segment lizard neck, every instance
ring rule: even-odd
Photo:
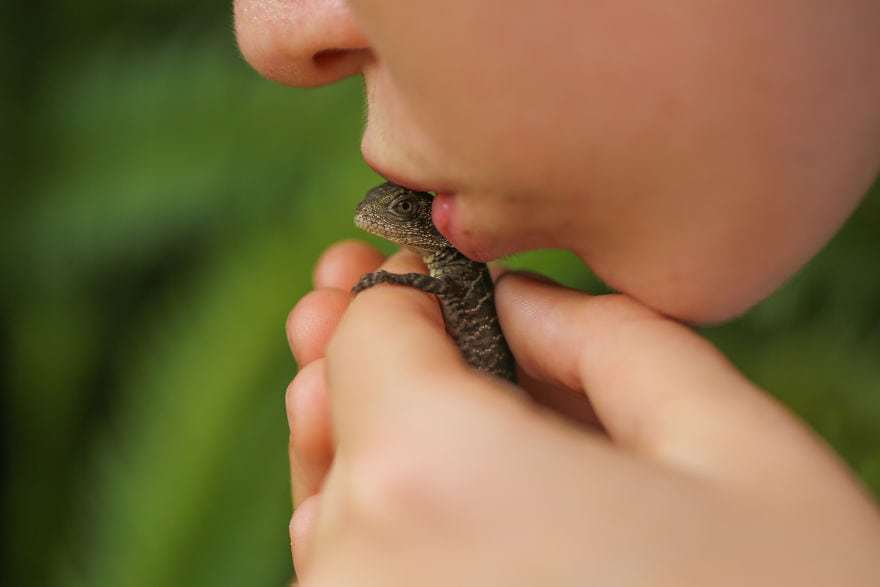
[[[458,274],[473,268],[477,263],[466,257],[452,246],[449,246],[423,257],[423,259],[433,277],[441,278],[445,276]]]

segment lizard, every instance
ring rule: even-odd
[[[500,327],[494,300],[494,285],[486,264],[471,260],[459,251],[437,230],[432,220],[432,207],[433,197],[430,193],[414,191],[389,182],[370,189],[356,208],[355,223],[357,227],[395,243],[418,254],[429,270],[429,274],[416,273],[396,274],[381,270],[364,275],[351,290],[355,294],[379,284],[385,283],[411,287],[436,296],[439,301],[447,332],[456,344],[466,362],[478,370],[516,383],[515,360]]]

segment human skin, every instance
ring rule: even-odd
[[[815,253],[847,217],[876,175],[880,158],[880,4],[874,0],[845,0],[831,4],[822,0],[626,2],[437,1],[236,0],[236,27],[243,56],[264,75],[293,86],[321,85],[351,74],[364,75],[369,115],[362,145],[365,159],[383,174],[409,187],[448,193],[439,226],[460,250],[481,260],[540,246],[571,249],[611,286],[672,317],[708,323],[736,315],[770,292]]]
[[[445,334],[437,305],[430,297],[411,289],[381,286],[352,297],[348,290],[363,273],[377,269],[382,256],[364,243],[343,242],[326,251],[315,270],[315,290],[298,302],[288,321],[289,342],[301,369],[287,391],[287,407],[291,430],[291,470],[296,507],[290,527],[296,571],[304,586],[595,585],[764,585],[869,586],[880,576],[880,518],[875,506],[838,458],[810,431],[773,400],[742,377],[710,344],[687,328],[622,295],[595,297],[521,275],[505,275],[497,283],[498,312],[512,349],[526,373],[522,381],[537,403],[512,393],[507,383],[469,370]],[[399,273],[425,269],[411,252],[388,259],[383,268]],[[575,402],[560,403],[554,387],[576,398],[588,398],[602,427],[578,423],[590,420]]]
[[[877,3],[859,2],[677,2],[673,7],[646,2],[351,2],[304,0],[238,0],[235,24],[243,54],[261,73],[288,85],[313,87],[361,72],[366,80],[369,115],[362,148],[369,163],[404,186],[441,191],[434,220],[460,249],[480,259],[545,245],[571,249],[623,295],[594,297],[516,275],[501,278],[496,292],[500,319],[535,403],[466,368],[443,331],[436,305],[428,296],[404,288],[376,287],[353,300],[347,289],[384,260],[363,244],[344,243],[330,249],[316,267],[315,290],[296,304],[288,322],[289,342],[301,369],[287,393],[293,490],[297,506],[290,530],[300,580],[310,585],[688,585],[717,584],[868,585],[879,574],[880,524],[875,506],[835,455],[798,421],[735,371],[709,344],[671,318],[710,322],[734,315],[766,295],[820,247],[847,216],[873,177],[880,157]],[[411,254],[390,259],[384,268],[399,273],[424,269]]]

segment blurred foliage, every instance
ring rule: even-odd
[[[4,179],[0,237],[3,251],[0,335],[5,391],[4,584],[85,586],[228,585],[281,585],[291,576],[286,523],[290,513],[283,392],[294,371],[282,331],[287,310],[309,289],[311,264],[327,244],[355,234],[350,211],[364,189],[378,180],[360,161],[361,89],[358,79],[320,90],[294,91],[260,80],[236,54],[228,5],[205,2],[80,2],[65,0],[5,6],[0,130],[5,138],[0,161]],[[880,489],[880,275],[880,193],[876,188],[846,227],[810,265],[780,291],[738,321],[705,331],[749,377],[777,394],[835,447],[877,494]],[[569,254],[539,251],[512,259],[510,264],[540,269],[568,284],[595,290],[602,288]]]

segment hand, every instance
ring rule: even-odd
[[[292,481],[296,508],[290,527],[296,569],[306,586],[473,585],[869,585],[880,575],[880,519],[871,501],[831,450],[781,406],[752,386],[702,337],[621,295],[595,297],[517,274],[502,275],[496,289],[501,323],[537,403],[511,392],[509,385],[469,370],[446,335],[435,300],[410,288],[379,286],[352,297],[348,290],[361,275],[382,265],[381,255],[365,245],[346,241],[329,249],[317,265],[316,290],[299,301],[288,322],[289,341],[301,368],[287,393]],[[384,262],[391,272],[425,271],[417,257],[403,252]],[[593,410],[600,425],[590,425]]]

